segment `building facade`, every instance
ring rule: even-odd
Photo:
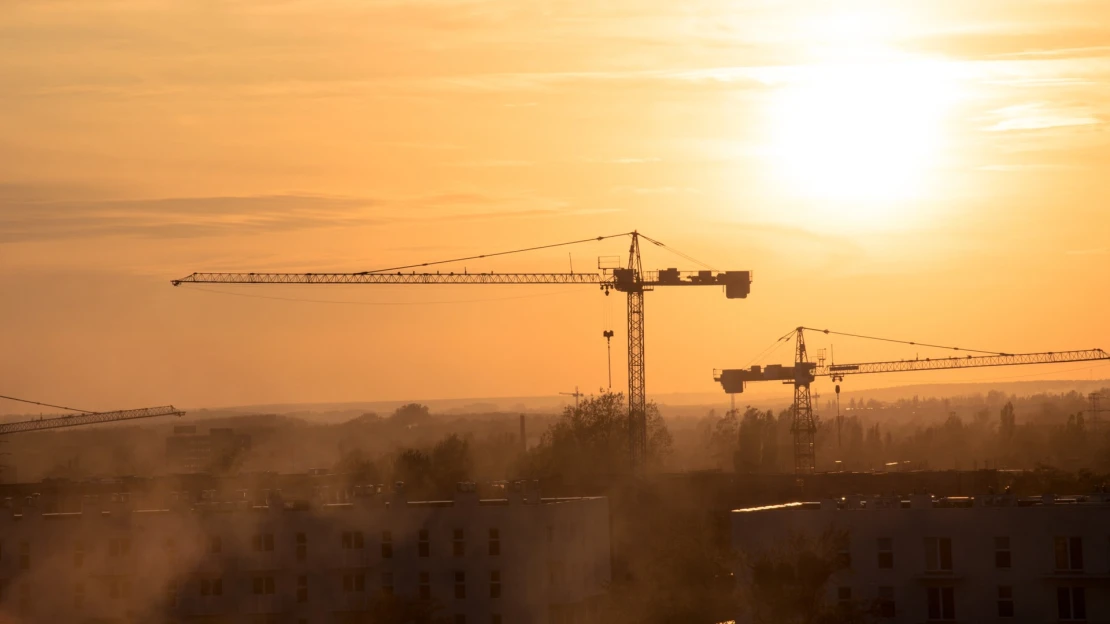
[[[827,601],[853,603],[874,612],[886,623],[954,622],[983,623],[1110,622],[1110,494],[1077,497],[1023,499],[1007,495],[935,499],[927,495],[898,498],[848,499],[741,509],[731,513],[733,547],[750,558],[768,554],[794,536],[838,535],[837,556],[839,567],[828,587]]]
[[[170,500],[155,506],[118,496],[107,501],[87,499],[80,511],[42,513],[40,503],[31,499],[0,513],[0,621],[41,622],[253,622],[300,624],[395,621],[385,614],[408,613],[414,620],[455,624],[561,623],[593,621],[610,574],[608,501],[602,498],[543,499],[514,488],[505,498],[480,500],[473,486],[461,486],[453,500],[415,502],[377,487],[358,488],[344,503],[289,502],[272,492],[264,506],[241,500]]]
[[[251,437],[228,428],[211,428],[207,434],[198,434],[195,425],[181,425],[174,427],[173,435],[166,439],[166,460],[170,472],[189,473],[201,473],[213,471],[226,471],[234,466],[236,459],[245,451],[251,449]]]

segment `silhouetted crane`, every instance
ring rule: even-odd
[[[727,394],[742,393],[746,383],[760,381],[780,381],[794,386],[794,400],[792,406],[792,430],[796,475],[812,474],[815,469],[815,444],[816,424],[813,414],[810,384],[818,377],[828,377],[835,382],[843,381],[846,376],[865,374],[1057,363],[1099,360],[1110,360],[1110,354],[1100,349],[1014,354],[976,350],[851,334],[826,330],[799,327],[782,337],[779,341],[795,338],[795,366],[772,365],[766,366],[753,366],[749,369],[730,369],[714,371],[714,380],[720,382]],[[887,361],[852,364],[818,363],[809,361],[803,334],[807,330],[852,337],[983,354],[973,356]],[[840,388],[838,384],[835,390],[839,396]]]
[[[607,296],[610,290],[626,293],[628,298],[628,381],[630,455],[633,472],[639,468],[646,452],[646,373],[645,358],[644,293],[663,286],[722,286],[727,298],[746,298],[750,291],[751,275],[750,271],[682,271],[672,268],[648,272],[643,271],[640,250],[640,238],[660,247],[667,247],[662,243],[635,231],[627,233],[509,251],[353,273],[195,273],[171,282],[175,286],[192,283],[221,284],[458,284],[482,285],[503,284],[597,284]],[[597,273],[479,273],[403,272],[414,269],[589,242],[626,236],[631,239],[627,262],[622,266],[603,268],[600,263]]]

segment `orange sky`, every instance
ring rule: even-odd
[[[13,1],[0,8],[0,391],[95,410],[169,403],[190,407],[258,403],[552,394],[605,383],[605,318],[613,318],[615,387],[624,388],[624,301],[588,287],[370,287],[170,288],[168,281],[196,270],[363,270],[638,229],[718,268],[755,271],[751,298],[731,302],[715,289],[663,289],[647,296],[649,393],[716,390],[711,369],[742,365],[795,324],[1009,351],[1110,347],[1110,175],[1110,6],[1097,1],[742,2],[429,0]],[[899,377],[898,382],[991,379],[1013,375],[1105,377],[1110,370],[1066,367]],[[564,250],[467,265],[472,270],[565,270],[570,260]],[[906,350],[838,340],[838,361],[911,356]],[[617,241],[572,249],[576,270],[625,248]],[[648,249],[646,266],[698,268],[656,249]]]

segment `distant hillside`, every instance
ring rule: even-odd
[[[543,413],[557,412],[574,401],[571,396],[514,396],[510,397],[479,397],[452,399],[421,399],[417,397],[404,400],[335,403],[279,404],[239,406],[189,411],[196,417],[251,413],[270,413],[304,417],[327,422],[345,421],[367,412],[387,415],[401,405],[414,402],[429,406],[434,413],[459,414],[485,414],[498,412]],[[1110,390],[1110,379],[1096,380],[1043,380],[967,383],[921,384],[843,391],[841,400],[868,399],[891,401],[915,396],[936,398],[971,396],[996,391],[1009,395],[1026,396],[1043,393],[1060,394],[1075,391],[1085,394],[1105,388]],[[702,415],[710,409],[727,409],[730,399],[723,393],[675,393],[650,395],[662,408],[666,416]],[[737,395],[736,405],[782,408],[792,400],[789,385]],[[815,388],[825,399],[832,395],[830,384],[824,383]]]

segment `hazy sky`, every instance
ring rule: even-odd
[[[649,393],[715,390],[711,369],[746,365],[774,339],[799,324],[1012,352],[1110,346],[1110,134],[1110,5],[1101,1],[785,2],[781,1],[247,0],[7,0],[0,13],[0,392],[97,409],[168,403],[195,405],[550,394],[605,384],[604,328],[614,328],[614,387],[625,387],[624,300],[589,287],[337,287],[171,288],[169,280],[197,270],[364,270],[638,229],[716,268],[754,270],[751,298],[728,301],[716,288],[659,290],[647,296]],[[616,241],[467,265],[470,271],[586,270],[626,246]],[[1110,369],[1065,365],[898,378],[898,382],[1106,376]],[[914,356],[912,351],[838,339],[838,361]],[[698,267],[654,247],[645,251],[647,267]]]

